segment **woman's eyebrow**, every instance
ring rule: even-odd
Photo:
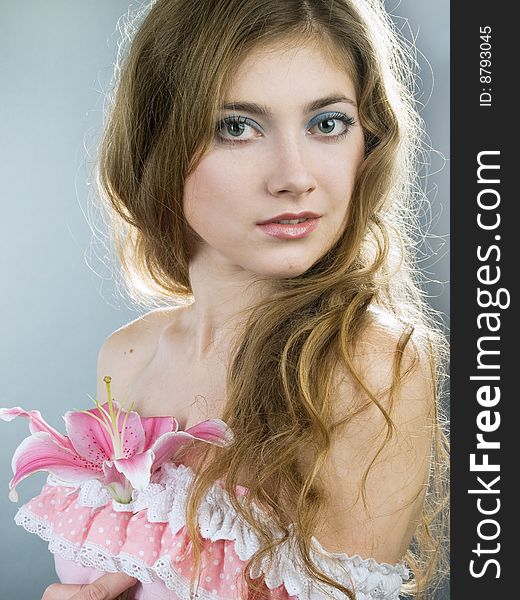
[[[248,112],[252,114],[259,115],[269,118],[273,115],[267,106],[251,102],[237,101],[225,103],[221,108],[223,110],[231,110]],[[327,105],[342,102],[348,103],[357,108],[357,104],[353,100],[345,96],[337,94],[325,97],[309,102],[302,107],[304,113],[309,113],[315,110],[322,108]]]

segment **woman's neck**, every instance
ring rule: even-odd
[[[218,351],[227,350],[240,332],[255,304],[272,293],[273,287],[269,281],[263,280],[246,270],[208,256],[201,250],[190,264],[190,280],[195,301],[185,312],[187,330],[193,342],[192,351],[195,359],[204,359]]]

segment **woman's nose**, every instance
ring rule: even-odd
[[[316,181],[311,169],[310,161],[310,157],[305,155],[300,143],[295,140],[285,140],[279,144],[273,152],[273,157],[272,170],[268,179],[267,184],[269,192],[274,196],[282,194],[285,195],[289,194],[297,196],[310,192],[316,188]]]

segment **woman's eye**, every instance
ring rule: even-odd
[[[342,113],[329,113],[331,114],[321,115],[311,121],[309,130],[317,129],[319,133],[313,133],[310,135],[331,139],[336,139],[341,138],[346,135],[355,123],[354,119]],[[215,130],[215,134],[218,140],[224,143],[243,143],[255,137],[247,134],[249,129],[257,129],[258,131],[259,126],[249,119],[245,117],[230,116],[223,119],[218,123]]]
[[[353,118],[342,113],[331,113],[314,119],[310,129],[317,129],[319,133],[313,135],[334,139],[341,138],[347,134],[355,123]]]
[[[233,143],[236,139],[240,142],[245,141],[252,138],[243,134],[247,132],[247,128],[254,128],[253,122],[244,117],[226,117],[217,124],[215,134],[220,141]]]

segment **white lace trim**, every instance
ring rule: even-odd
[[[15,522],[23,527],[28,531],[36,534],[44,540],[49,542],[49,549],[52,554],[57,554],[68,560],[85,567],[91,567],[104,572],[123,572],[137,579],[143,583],[152,583],[159,580],[163,581],[168,589],[174,591],[179,598],[190,598],[190,583],[172,568],[171,558],[167,555],[160,557],[151,567],[134,556],[123,552],[116,556],[108,553],[104,547],[87,541],[79,547],[55,534],[48,522],[43,521],[23,506],[15,515]],[[230,600],[199,588],[193,600]]]
[[[187,465],[166,463],[161,470],[159,479],[141,492],[134,491],[131,504],[121,504],[114,500],[98,480],[89,480],[75,487],[49,474],[47,484],[71,487],[70,493],[78,492],[78,504],[88,507],[99,507],[111,502],[115,512],[135,512],[146,509],[148,521],[168,523],[174,535],[186,524],[185,511],[189,486],[195,474]],[[357,600],[398,600],[403,581],[409,579],[409,571],[404,564],[379,563],[372,559],[326,551],[314,536],[311,556],[317,566],[333,579],[355,589]],[[15,518],[17,524],[49,541],[50,552],[57,552],[76,562],[108,571],[123,571],[145,583],[161,579],[167,587],[179,593],[178,588],[184,581],[173,569],[166,557],[161,557],[151,568],[131,555],[114,556],[96,545],[86,542],[79,550],[53,533],[48,523],[44,523],[22,506]],[[262,575],[268,588],[273,589],[283,584],[288,593],[302,600],[341,600],[345,595],[333,588],[309,578],[306,573],[292,534],[277,548],[273,563],[265,556],[258,568],[250,571],[251,577],[256,578]],[[256,535],[234,510],[226,490],[215,482],[199,508],[198,523],[202,537],[212,540],[233,540],[235,552],[243,562],[247,560],[259,549],[260,544]],[[265,516],[253,503],[253,512],[258,519],[265,520]],[[183,597],[190,593],[183,589]],[[100,559],[94,564],[96,555]],[[207,596],[214,600],[216,595]],[[62,550],[67,543],[69,548]]]

